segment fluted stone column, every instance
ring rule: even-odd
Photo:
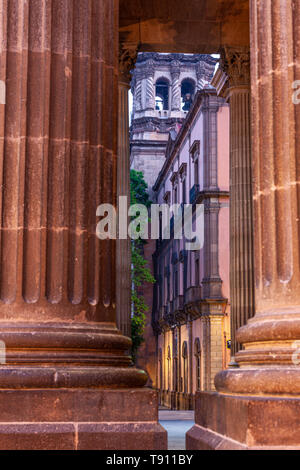
[[[218,181],[218,147],[217,149],[218,116],[219,106],[224,103],[222,99],[217,97],[215,92],[205,94],[202,107],[203,119],[204,141],[204,153],[203,157],[204,163],[204,198],[203,202],[205,210],[205,235],[204,258],[204,278],[202,279],[203,293],[203,298],[218,299],[222,299],[222,282],[219,271],[219,220],[220,204],[218,196],[219,192]]]
[[[254,316],[254,276],[253,231],[252,184],[251,150],[250,133],[250,56],[249,51],[230,48],[226,47],[222,50],[220,68],[215,84],[219,88],[219,92],[230,102],[230,291],[231,313],[231,352],[233,365],[235,355],[241,348],[236,339],[236,331],[242,326],[246,324],[248,319]]]
[[[240,368],[221,372],[216,377],[215,382],[218,394],[199,397],[202,415],[188,437],[188,448],[285,448],[300,449],[300,371],[299,366],[300,322],[300,237],[299,222],[300,218],[299,161],[300,109],[293,103],[294,81],[300,79],[300,3],[296,1],[267,0],[263,1],[250,0],[251,46],[252,118],[252,138],[254,221],[255,286],[255,316],[237,332],[237,340],[243,344],[244,350],[237,353],[235,358]],[[207,415],[206,408],[212,417],[217,409],[227,410],[215,422]]]
[[[118,97],[118,21],[119,7],[118,0],[50,0],[46,1],[6,0],[0,9],[1,39],[0,47],[1,77],[6,83],[6,105],[1,109],[0,130],[1,184],[0,271],[0,340],[6,344],[6,363],[0,366],[0,449],[126,449],[144,440],[147,426],[152,434],[147,446],[152,449],[156,439],[152,421],[156,414],[155,397],[137,389],[146,383],[146,374],[131,367],[131,360],[127,353],[131,342],[116,329],[116,244],[114,240],[99,240],[96,234],[96,209],[102,203],[116,204]],[[137,408],[142,412],[144,425],[135,427],[127,422],[142,421]]]
[[[298,108],[293,103],[293,82],[299,70],[298,62],[300,33],[298,25],[300,6],[298,2],[282,1],[251,2],[252,75],[253,153],[254,181],[254,207],[256,315],[249,323],[238,331],[237,338],[244,346],[245,350],[241,352],[235,357],[241,368],[239,379],[235,378],[234,390],[276,394],[284,393],[294,395],[300,394],[300,379],[299,368],[293,362],[293,354],[296,348],[294,342],[300,339],[300,239],[299,222],[300,218],[299,201],[299,140],[300,125]]]
[[[130,71],[133,69],[137,58],[138,48],[136,44],[122,44],[120,48],[119,67],[119,112],[118,143],[117,193],[118,201],[118,205],[121,197],[127,197],[127,214],[130,203],[130,160],[129,137],[129,115],[128,94],[130,89],[131,75]],[[116,295],[117,322],[117,326],[125,336],[131,337],[131,243],[128,235],[126,239],[118,239],[116,249],[116,282],[117,286]],[[120,234],[120,229],[117,233]]]

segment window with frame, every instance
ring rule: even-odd
[[[182,81],[181,86],[181,95],[182,107],[182,111],[188,112],[190,109],[194,99],[195,91],[195,84],[194,80],[190,78],[187,78]]]
[[[194,165],[194,185],[199,185],[200,183],[199,170],[200,170],[199,166],[200,156],[200,140],[199,142],[198,140],[194,142],[190,150],[190,153],[192,161]]]
[[[186,192],[187,188],[186,187],[186,183],[187,167],[187,163],[182,163],[179,169],[180,181],[181,179],[182,187],[182,203],[185,204],[187,203]]]
[[[158,111],[169,110],[169,89],[170,85],[167,79],[165,78],[161,78],[157,80],[156,85],[156,110]]]

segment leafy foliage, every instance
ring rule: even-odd
[[[148,208],[152,205],[147,191],[148,187],[144,179],[143,173],[135,170],[130,170],[130,182],[131,200],[131,204],[143,204]]]
[[[131,322],[132,352],[132,356],[135,363],[138,350],[144,340],[144,333],[146,321],[146,314],[149,309],[141,292],[141,287],[146,283],[154,283],[155,281],[147,265],[147,262],[144,257],[144,252],[143,248],[146,241],[139,239],[132,242],[132,300],[133,312]],[[151,203],[147,190],[147,186],[142,173],[131,169],[130,177],[131,187],[131,204],[142,204],[149,208]]]

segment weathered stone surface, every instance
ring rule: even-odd
[[[130,87],[131,73],[137,58],[138,50],[137,44],[121,44],[119,58],[119,81],[118,88],[119,100],[118,133],[118,155],[117,178],[117,203],[120,210],[119,197],[127,196],[127,214],[130,203],[130,155],[129,132],[129,109],[128,96]],[[131,241],[128,236],[125,240],[123,233],[120,240],[120,228],[118,225],[118,238],[116,242],[116,300],[117,324],[122,333],[126,336],[131,337],[131,289],[132,285],[131,274]],[[127,220],[124,224],[127,231]]]
[[[112,450],[139,449],[146,449],[151,450],[167,448],[167,435],[165,430],[157,424],[158,416],[158,400],[156,391],[145,389],[106,390],[92,389],[64,389],[58,390],[0,390],[0,449],[20,449],[35,450],[40,449],[65,450],[80,449],[85,450],[108,449]]]
[[[230,104],[230,301],[231,323],[231,354],[233,363],[235,355],[241,348],[236,339],[236,331],[247,323],[248,319],[254,316],[254,268],[253,235],[252,179],[251,144],[250,127],[250,54],[248,48],[232,48],[226,47],[221,50],[220,67],[215,76],[212,83],[220,95],[225,97]]]
[[[296,21],[300,12],[298,3],[293,6],[291,2],[279,3],[274,17],[270,2],[257,2],[253,0],[251,4],[252,94],[253,160],[254,239],[256,296],[256,315],[237,332],[237,339],[245,348],[236,355],[236,360],[240,367],[239,371],[228,371],[217,376],[216,383],[219,390],[237,393],[252,393],[300,395],[299,373],[294,354],[297,349],[296,341],[300,340],[300,311],[299,214],[299,154],[297,140],[299,130],[298,107],[294,105],[292,97],[293,83],[297,67],[293,59],[298,53],[299,31]]]
[[[298,447],[300,436],[300,398],[288,399],[272,397],[234,396],[211,393],[198,393],[196,399],[196,413],[195,417],[196,425],[187,435],[188,449],[203,449],[207,446],[213,449],[233,449],[238,448],[243,449],[265,447]]]
[[[167,438],[166,431],[159,424],[151,423],[127,423],[123,424],[115,423],[113,424],[79,424],[78,429],[78,450],[91,450],[95,449],[110,450],[118,449],[119,450],[165,450],[167,446]]]
[[[119,448],[134,445],[142,447],[146,427],[154,439],[144,445],[155,446],[157,435],[161,446],[166,446],[165,434],[157,424],[157,398],[152,392],[142,389],[147,379],[146,374],[134,368],[128,353],[131,343],[116,327],[116,244],[114,240],[100,240],[96,235],[98,204],[109,203],[115,205],[117,193],[119,37],[118,30],[119,0],[85,0],[78,2],[67,0],[36,1],[8,0],[0,6],[0,79],[6,82],[6,103],[1,109],[0,134],[1,183],[0,212],[0,340],[5,343],[5,364],[0,365],[0,449],[66,449],[85,448],[84,437],[88,435],[93,448]],[[90,426],[79,432],[79,425],[90,422]],[[110,425],[121,421],[120,429]],[[125,438],[118,443],[118,432]]]
[[[252,107],[252,148],[253,170],[255,282],[256,314],[237,333],[237,339],[245,348],[234,356],[240,368],[220,372],[214,381],[219,394],[199,394],[195,429],[188,436],[188,446],[219,448],[226,446],[230,448],[230,438],[237,444],[251,449],[286,448],[300,449],[300,412],[299,347],[300,331],[299,327],[300,311],[299,214],[299,107],[294,105],[292,97],[293,82],[299,75],[299,21],[300,9],[299,2],[262,1],[250,0]]]
[[[179,3],[172,0],[163,0],[158,3],[153,0],[138,1],[134,0],[120,0],[120,32],[122,40],[126,41],[137,42],[141,40],[141,50],[146,51],[190,53],[216,53],[221,45],[244,46],[249,46],[249,0],[212,0],[200,2],[196,0],[183,1]]]

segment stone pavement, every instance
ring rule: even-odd
[[[159,421],[162,426],[167,430],[168,434],[168,450],[185,450],[185,435],[188,430],[194,425],[194,411],[175,411],[164,409],[159,410]]]

